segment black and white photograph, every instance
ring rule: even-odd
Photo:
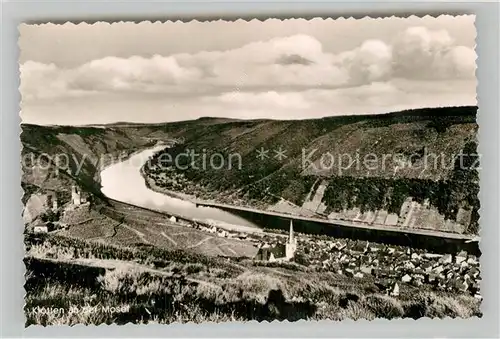
[[[482,165],[478,145],[475,15],[442,15],[421,17],[280,19],[222,21],[169,21],[21,24],[19,30],[22,202],[25,278],[25,326],[202,323],[210,322],[354,320],[482,317],[479,178]]]

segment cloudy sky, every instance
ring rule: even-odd
[[[349,20],[269,20],[263,23],[258,21],[166,23],[126,23],[108,24],[22,25],[20,29],[21,117],[23,122],[41,124],[95,124],[119,121],[156,122],[195,119],[202,116],[249,118],[297,119],[350,114],[383,113],[407,108],[470,105],[476,105],[475,52],[474,16],[442,16],[438,18],[425,17]]]

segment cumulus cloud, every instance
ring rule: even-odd
[[[386,80],[391,76],[392,70],[392,54],[391,47],[379,40],[367,40],[358,48],[352,51],[345,53],[341,56],[342,63],[347,69],[347,70],[351,84],[366,84],[375,81]]]
[[[279,93],[296,87],[303,91],[312,88],[339,88],[368,85],[375,82],[382,82],[397,78],[425,80],[440,79],[474,79],[476,53],[471,48],[456,45],[446,30],[433,31],[423,27],[411,27],[402,32],[390,43],[377,40],[367,40],[355,49],[337,54],[326,53],[317,39],[307,35],[297,35],[276,38],[266,41],[253,42],[232,50],[204,52],[163,56],[158,55],[148,58],[136,56],[125,58],[110,57],[94,60],[72,69],[62,69],[53,64],[48,65],[30,61],[21,65],[21,92],[25,100],[114,92],[155,93],[171,94],[176,93],[222,93],[234,91],[254,91],[258,89],[264,93],[260,95],[234,94],[221,96],[221,100],[244,101],[251,105],[259,100],[270,105],[285,105],[303,107],[305,103],[292,96],[282,102]]]
[[[295,64],[304,65],[309,65],[313,62],[299,55],[295,54],[290,54],[292,55],[284,55],[278,58],[279,59],[275,62],[278,64],[283,65],[291,65]]]
[[[432,31],[424,27],[412,27],[401,33],[394,42],[393,51],[394,72],[398,76],[406,78],[437,79],[470,78],[474,77],[476,55],[473,49],[463,46],[455,46],[453,40],[446,30]]]
[[[55,100],[31,102],[23,107],[21,115],[24,122],[43,124],[70,124],[107,123],[116,121],[163,122],[196,119],[202,116],[223,117],[246,119],[299,119],[351,114],[385,113],[405,109],[424,107],[475,105],[475,82],[463,80],[434,81],[395,79],[358,86],[331,89],[325,88],[316,88],[298,91],[251,91],[227,92],[211,95],[179,96],[174,99],[161,93],[121,95],[117,94],[104,96],[97,98],[75,97],[70,100]]]
[[[67,80],[62,77],[59,69],[53,64],[46,64],[30,61],[28,61],[20,66],[20,75],[21,79],[20,86],[20,91],[24,100],[64,95],[66,91],[66,82]]]

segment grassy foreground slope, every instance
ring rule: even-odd
[[[380,292],[372,279],[355,279],[329,272],[316,272],[300,265],[290,264],[285,267],[266,267],[254,266],[251,261],[238,262],[179,251],[172,251],[151,247],[120,247],[50,235],[26,236],[26,303],[24,308],[27,316],[27,325],[115,324],[156,322],[160,323],[183,322],[269,320],[314,320],[371,319],[378,318],[462,317],[481,316],[480,301],[470,295],[458,295],[445,292],[434,292],[401,283],[399,297],[392,297]]]

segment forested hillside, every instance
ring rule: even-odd
[[[156,156],[144,170],[156,184],[157,189],[193,194],[202,199],[210,199],[225,203],[252,206],[265,209],[283,199],[300,207],[306,198],[313,196],[321,183],[327,187],[319,198],[325,206],[324,214],[358,207],[362,212],[382,209],[397,214],[406,199],[410,197],[421,203],[426,201],[448,219],[455,220],[459,208],[471,211],[471,223],[466,227],[469,233],[477,233],[479,202],[477,196],[479,190],[478,173],[476,106],[412,110],[386,114],[345,116],[319,119],[280,121],[272,120],[239,120],[216,118],[203,118],[196,120],[155,125],[123,124],[94,127],[75,127],[22,125],[23,188],[27,194],[24,201],[32,194],[46,190],[58,191],[65,201],[73,182],[94,195],[100,195],[99,172],[104,155],[127,153],[153,145],[158,141],[176,138],[182,141]],[[45,163],[44,152],[54,160],[57,154],[68,155],[69,163],[61,168],[49,166],[44,170],[32,163],[32,157]],[[160,162],[166,155],[178,164]],[[198,156],[189,157],[187,151]]]
[[[146,170],[161,188],[179,191],[222,202],[244,204],[262,208],[283,198],[300,206],[307,195],[316,188],[319,179],[329,183],[322,199],[327,208],[326,212],[355,207],[365,210],[385,209],[396,214],[407,197],[419,202],[426,200],[448,219],[454,220],[459,207],[472,211],[472,223],[467,231],[474,233],[477,228],[479,202],[477,196],[479,189],[477,168],[476,115],[477,107],[451,107],[445,108],[419,109],[386,114],[346,116],[309,120],[278,121],[272,120],[254,120],[246,121],[210,118],[204,118],[193,121],[168,124],[159,128],[168,134],[183,138],[184,142],[157,155],[152,163]],[[262,150],[269,151],[263,159],[257,157]],[[177,165],[160,161],[167,159],[177,160]],[[195,158],[186,155],[186,151],[198,154]],[[215,167],[208,162],[211,157],[216,160]],[[284,157],[277,156],[281,150]]]

